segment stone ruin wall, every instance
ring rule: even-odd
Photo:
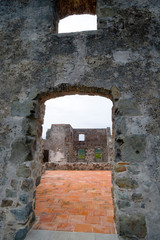
[[[46,136],[46,140],[43,140],[44,152],[48,151],[48,160],[46,159],[44,160],[49,162],[46,164],[47,168],[57,169],[64,169],[64,165],[68,170],[68,166],[77,166],[77,170],[82,169],[81,166],[83,166],[83,170],[85,170],[85,165],[87,170],[90,169],[94,170],[97,169],[110,169],[110,156],[114,154],[111,153],[112,139],[110,133],[110,128],[104,129],[74,129],[68,124],[52,124],[51,129],[48,129]],[[96,149],[100,149],[101,153],[101,157],[96,157]],[[84,135],[84,141],[81,141],[79,138],[80,133]],[[84,156],[79,157],[79,151],[84,151]],[[99,164],[90,164],[92,163],[101,163]],[[82,162],[85,164],[77,164]]]
[[[156,0],[127,1],[123,0],[97,0],[96,7],[94,1],[77,1],[71,0],[66,2],[46,0],[0,0],[0,14],[1,18],[0,29],[0,144],[0,227],[0,238],[4,240],[23,240],[31,227],[34,220],[34,207],[36,188],[40,181],[42,165],[41,134],[44,112],[44,102],[48,99],[69,94],[83,94],[98,95],[110,98],[113,102],[113,127],[115,147],[115,155],[113,167],[113,177],[115,213],[115,220],[119,239],[133,239],[158,240],[160,235],[160,170],[160,128],[159,124],[160,108],[160,42],[159,38],[160,28],[160,1]],[[56,34],[57,24],[59,19],[72,13],[96,13],[98,18],[98,30],[94,31],[70,34]]]
[[[80,161],[80,159],[78,157],[78,149],[84,149],[85,151],[85,157],[84,161],[89,162],[108,162],[108,158],[107,139],[107,129],[74,129],[73,133],[74,141],[73,141],[75,152],[76,157],[76,161]],[[100,159],[96,158],[96,154],[95,153],[96,149],[101,149],[102,155]],[[84,134],[85,136],[85,140],[83,141],[79,141],[79,134]]]
[[[44,150],[48,150],[49,151],[48,162],[52,162],[56,163],[57,162],[61,162],[65,163],[71,161],[73,153],[73,131],[72,127],[68,124],[52,124],[51,129],[48,129],[46,135],[46,140],[43,140],[44,144]]]

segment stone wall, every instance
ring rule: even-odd
[[[107,139],[107,129],[74,129],[73,132],[73,143],[75,154],[75,161],[93,162],[108,162],[108,158]],[[78,156],[78,153],[80,149],[84,150],[84,158]],[[85,139],[84,140],[84,141],[79,140],[79,135],[82,134],[83,134]],[[100,153],[96,155],[96,150],[100,150]],[[108,138],[110,135],[109,133],[109,135]]]
[[[43,103],[48,99],[69,94],[83,94],[98,95],[110,98],[113,102],[113,126],[115,145],[115,154],[113,170],[114,199],[115,207],[115,218],[119,239],[133,239],[158,240],[160,235],[160,214],[160,128],[159,124],[160,108],[160,43],[159,39],[160,25],[160,1],[154,0],[129,1],[119,0],[97,0],[98,31],[94,31],[71,34],[55,34],[58,20],[58,15],[55,5],[57,1],[43,0],[0,0],[0,14],[1,18],[0,29],[0,124],[0,182],[1,186],[0,193],[0,235],[2,240],[23,240],[34,219],[34,203],[36,187],[40,183],[42,154],[41,147],[41,130],[43,121],[44,109]]]
[[[108,149],[109,145],[109,141],[112,141],[110,133],[110,128],[104,129],[74,129],[68,124],[52,124],[51,129],[47,130],[46,140],[44,140],[44,150],[49,150],[49,157],[48,161],[56,163],[57,162],[61,163],[74,162],[83,162],[87,163],[92,162],[109,162],[108,159],[109,152],[112,149]],[[79,137],[81,135],[85,136],[82,141]],[[83,152],[83,154],[80,153]]]
[[[51,129],[48,129],[47,132],[46,136],[46,140],[43,140],[44,144],[44,150],[49,150],[49,157],[48,161],[56,163],[57,162],[61,162],[65,163],[71,161],[71,160],[73,156],[73,131],[72,127],[68,124],[52,124]]]

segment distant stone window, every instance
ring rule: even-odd
[[[85,150],[83,149],[79,149],[78,152],[78,158],[80,159],[84,159],[85,157]]]
[[[96,159],[101,159],[102,157],[102,150],[99,148],[98,147],[95,151]]]
[[[85,134],[79,134],[79,141],[85,141]]]

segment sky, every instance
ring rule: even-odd
[[[93,30],[97,30],[97,16],[95,15],[84,14],[82,15],[73,15],[65,18],[61,20],[60,20],[58,28],[58,32],[61,33],[73,32],[84,31]]]
[[[74,128],[104,128],[108,127],[112,128],[111,111],[112,105],[112,101],[104,97],[95,96],[79,95],[68,96],[60,97],[49,100],[45,102],[46,108],[44,119],[43,130],[42,137],[45,138],[47,129],[51,128],[51,124],[70,124]],[[75,32],[80,31],[97,30],[97,17],[92,15],[73,15],[69,17],[62,19],[59,23],[59,28],[58,32],[60,33]]]
[[[60,97],[49,100],[45,103],[46,107],[45,116],[44,120],[43,133],[42,137],[45,138],[45,134],[46,130],[50,128],[52,123],[53,124],[69,124],[74,128],[101,128],[112,127],[111,112],[112,105],[112,101],[104,97],[97,96],[77,95],[67,95],[69,96]]]

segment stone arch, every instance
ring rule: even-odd
[[[13,233],[11,230],[8,234],[13,234],[15,239],[20,239],[18,238],[20,235],[23,240],[31,227],[34,221],[35,217],[34,210],[35,202],[36,188],[40,182],[41,176],[44,170],[42,165],[43,155],[41,144],[42,125],[43,121],[44,111],[44,102],[49,99],[55,97],[68,95],[77,94],[97,95],[109,98],[114,102],[118,101],[117,100],[117,94],[114,86],[112,89],[108,90],[104,88],[89,87],[82,85],[76,85],[64,84],[62,83],[56,87],[50,88],[43,92],[39,92],[36,97],[29,100],[28,107],[29,108],[25,109],[26,116],[23,120],[22,127],[23,137],[16,138],[12,143],[12,150],[10,159],[10,163],[13,168],[15,172],[14,177],[11,181],[11,185],[13,189],[6,192],[7,196],[11,196],[14,197],[14,193],[18,190],[16,195],[17,203],[20,203],[16,205],[12,201],[3,199],[2,203],[4,208],[11,206],[11,210],[7,208],[6,215],[6,227],[3,231],[7,231],[8,224],[13,224],[13,221],[16,228]],[[16,103],[13,103],[13,109],[12,109],[14,116],[21,115],[24,109],[17,109]]]
[[[1,90],[1,132],[2,136],[0,149],[1,155],[1,181],[2,185],[1,198],[0,222],[2,239],[12,240],[16,231],[16,238],[25,234],[34,215],[30,203],[34,195],[34,187],[39,181],[40,172],[36,171],[36,165],[41,172],[40,161],[33,162],[33,158],[40,159],[40,152],[37,156],[36,148],[40,146],[41,127],[43,107],[43,101],[52,95],[54,91],[62,92],[62,87],[66,91],[67,85],[56,85],[66,81],[70,84],[79,83],[95,89],[101,89],[102,95],[104,88],[110,89],[107,94],[112,93],[113,100],[115,105],[115,115],[116,165],[114,169],[116,173],[115,196],[117,201],[116,208],[119,218],[116,222],[120,225],[119,232],[122,238],[147,238],[157,240],[159,236],[158,215],[160,198],[159,193],[159,125],[158,113],[159,107],[159,82],[158,59],[159,49],[157,40],[160,26],[158,15],[159,1],[135,1],[130,4],[125,1],[97,1],[98,27],[101,31],[71,35],[58,36],[53,34],[58,20],[58,5],[56,11],[55,1],[48,0],[44,1],[33,1],[3,1],[0,7],[2,19],[2,34],[1,43],[2,47]],[[21,195],[22,189],[30,189],[25,195]],[[121,93],[120,100],[117,88],[111,86],[117,86]],[[20,218],[24,212],[25,219]],[[63,13],[61,17],[71,13]],[[70,1],[60,1],[66,4]],[[21,206],[17,204],[21,199]],[[18,182],[15,181],[18,173]],[[69,85],[70,91],[73,86]],[[127,201],[131,202],[130,207]],[[25,179],[23,173],[25,169]],[[80,87],[74,85],[74,88]],[[52,88],[53,85],[58,87]]]

